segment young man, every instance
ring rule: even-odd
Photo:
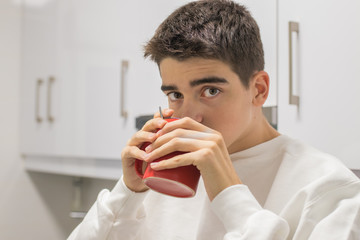
[[[103,190],[82,223],[74,231],[68,239],[154,239],[158,240],[181,239],[267,239],[360,239],[360,181],[340,161],[279,133],[270,126],[262,114],[262,107],[268,95],[269,77],[264,70],[264,56],[258,26],[245,8],[229,1],[215,1],[209,0],[190,3],[178,9],[163,22],[145,48],[145,54],[158,63],[162,81],[162,89],[168,97],[170,108],[162,113],[167,117],[172,116],[181,119],[170,123],[160,118],[158,114],[130,139],[122,153],[123,175],[112,191]],[[160,194],[148,189],[134,171],[134,159],[146,161],[156,170],[192,165],[198,168],[202,177],[196,196],[188,199],[176,198]],[[155,164],[151,161],[174,151],[182,151],[186,153]],[[152,142],[145,151],[138,149],[143,142]]]

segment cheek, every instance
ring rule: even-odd
[[[208,126],[220,132],[224,139],[227,146],[231,145],[234,142],[246,134],[246,130],[250,127],[251,123],[251,104],[244,102],[241,104],[228,104],[226,109],[217,111],[217,113],[212,116],[211,125],[214,127]]]
[[[205,115],[203,124],[221,133],[225,141],[226,145],[227,145],[234,140],[239,133],[239,126],[243,125],[241,124],[242,120],[237,117],[240,115],[235,113],[230,110],[226,111],[222,111],[218,110],[220,111],[213,111],[211,115],[206,116]]]
[[[220,124],[218,130],[222,135],[226,144],[226,146],[228,146],[242,135],[242,134],[244,127],[244,123],[242,119],[240,118],[235,114],[229,114],[227,117],[222,119]]]

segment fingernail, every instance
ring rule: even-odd
[[[156,136],[156,133],[149,133],[148,138],[149,140],[153,140]]]
[[[157,162],[153,162],[150,164],[151,168],[156,168],[157,167],[159,163]]]
[[[161,136],[163,133],[162,129],[161,131],[160,129],[156,134],[157,137]]]
[[[151,145],[149,145],[145,148],[145,152],[148,153],[151,151]]]
[[[165,125],[166,121],[162,119],[159,119],[157,123],[157,124],[160,129],[163,125],[164,123]]]

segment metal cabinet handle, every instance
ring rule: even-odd
[[[41,117],[39,112],[40,98],[40,88],[43,83],[43,80],[39,78],[37,81],[36,88],[36,97],[35,102],[36,100],[35,107],[35,120],[39,123],[41,123],[43,119]]]
[[[121,75],[120,82],[121,80],[120,87],[120,115],[125,118],[127,118],[128,114],[127,110],[125,108],[125,83],[127,75],[129,63],[130,62],[126,60],[122,60],[121,63]]]
[[[54,118],[52,115],[51,107],[52,105],[52,91],[51,91],[53,83],[54,83],[55,79],[55,78],[51,76],[51,77],[48,78],[48,87],[47,104],[47,117],[48,121],[52,123],[55,119]]]
[[[289,104],[299,106],[299,96],[294,95],[293,92],[293,63],[292,58],[293,60],[293,53],[292,55],[293,48],[292,33],[295,32],[298,34],[299,34],[299,23],[290,21],[289,24]]]

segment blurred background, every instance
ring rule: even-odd
[[[160,106],[166,107],[166,99],[160,91],[161,80],[155,64],[142,58],[142,46],[150,39],[156,28],[175,8],[189,1],[181,0],[111,0],[107,1],[85,0],[0,0],[0,217],[0,239],[66,239],[95,200],[99,191],[104,188],[111,189],[121,175],[121,164],[120,153],[127,140]],[[271,92],[263,110],[270,123],[282,133],[302,140],[341,159],[348,167],[358,174],[360,169],[360,41],[360,2],[356,0],[335,1],[315,0],[236,0],[247,6],[259,24],[265,51],[266,70],[271,78]]]

